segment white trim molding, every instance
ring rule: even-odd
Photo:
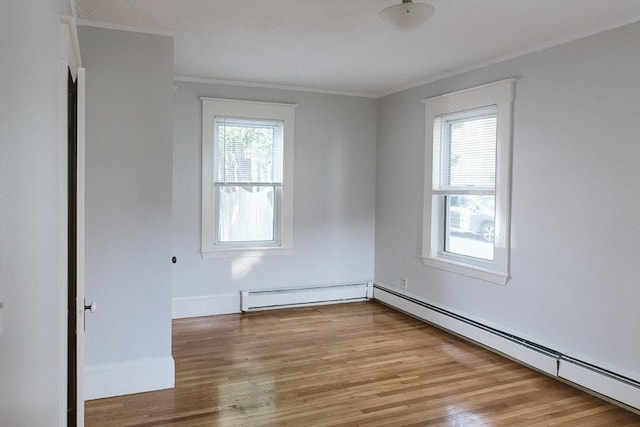
[[[204,259],[222,256],[235,257],[245,257],[254,254],[261,256],[272,254],[288,255],[293,247],[294,147],[295,111],[298,104],[293,104],[201,97],[202,105],[202,180],[201,252]],[[279,182],[278,203],[273,202],[278,214],[274,216],[274,241],[263,245],[254,242],[237,242],[233,245],[217,241],[216,221],[218,205],[216,201],[216,186],[214,174],[215,146],[215,119],[221,117],[278,121],[282,123],[282,170]]]
[[[345,91],[317,88],[298,86],[246,81],[240,81],[221,79],[181,75],[175,75],[173,80],[188,83],[195,83],[214,84],[228,86],[250,87],[259,88],[284,90],[315,93],[354,97],[376,99],[378,95],[369,92]]]
[[[174,361],[171,356],[158,358],[140,359],[116,363],[89,365],[85,366],[85,399],[90,400],[123,395],[151,391],[173,388],[175,384],[175,370]]]
[[[70,28],[61,18],[59,43],[60,55],[60,65],[58,78],[58,202],[59,233],[58,282],[58,331],[59,335],[57,352],[58,362],[58,416],[61,426],[68,416],[67,411],[68,350],[67,346],[68,340],[68,331],[67,327],[68,313],[68,196],[68,74],[72,68],[69,49],[70,44],[69,40]]]
[[[425,266],[439,269],[476,278],[488,282],[505,285],[509,279],[510,261],[510,224],[512,117],[512,113],[516,79],[510,78],[422,100],[425,105],[425,140],[422,251],[422,259]],[[434,158],[437,162],[441,155],[438,151],[439,141],[434,141],[434,122],[437,118],[450,114],[474,110],[496,105],[496,136],[495,183],[491,191],[495,197],[495,209],[494,213],[495,235],[492,261],[445,252],[445,207],[447,194],[463,194],[451,190],[444,191],[435,183],[434,170],[438,171],[434,165]]]
[[[505,328],[433,303],[414,294],[375,282],[374,287],[373,299],[416,318],[444,329],[461,337],[487,348],[524,365],[531,367],[552,377],[572,385],[581,387],[618,405],[636,412],[640,411],[640,382],[638,378],[631,377],[600,362],[585,361],[583,357],[562,349],[555,348],[550,344]]]
[[[77,74],[77,70],[82,67],[82,63],[80,47],[75,18],[68,16],[61,16],[60,19],[62,24],[67,27],[68,36],[66,38],[65,56],[64,57],[68,63],[68,67],[72,75],[73,80],[75,81]]]
[[[250,311],[343,303],[365,301],[373,298],[373,284],[369,281],[360,283],[302,286],[286,288],[255,290],[246,290],[234,293],[186,297],[175,297],[172,301],[172,318],[176,319],[239,313],[243,311]]]
[[[407,90],[415,88],[451,77],[490,66],[496,64],[508,61],[529,54],[552,48],[567,43],[585,38],[603,32],[638,22],[638,17],[631,15],[615,22],[597,26],[591,28],[587,31],[578,32],[566,37],[555,38],[525,49],[521,49],[505,54],[499,55],[483,60],[449,70],[445,72],[430,75],[425,78],[418,80],[399,86],[394,89],[387,90],[378,94],[376,98],[380,98]]]
[[[67,410],[68,350],[67,346],[68,338],[68,302],[67,298],[69,282],[68,269],[68,222],[69,218],[68,203],[70,196],[68,182],[69,165],[68,156],[69,145],[68,136],[68,74],[77,85],[77,116],[76,120],[77,130],[77,187],[76,191],[77,223],[77,258],[76,262],[77,272],[77,292],[76,316],[77,340],[75,348],[76,354],[76,381],[75,424],[79,427],[84,426],[84,391],[83,387],[84,341],[84,194],[85,98],[85,77],[75,19],[69,16],[60,16],[60,55],[61,65],[59,79],[59,167],[60,249],[59,253],[60,269],[60,288],[58,305],[61,309],[59,317],[60,333],[59,348],[58,352],[60,356],[59,382],[61,390],[59,405],[61,420],[66,420],[68,416]]]
[[[190,297],[175,297],[172,301],[172,318],[176,319],[227,314],[240,313],[240,292],[233,293]]]

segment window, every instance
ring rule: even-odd
[[[505,285],[508,279],[509,249],[509,237],[511,116],[514,80],[510,79],[425,100],[426,112],[426,149],[423,242],[423,262],[428,266],[462,274]]]
[[[202,98],[203,105],[202,250],[203,257],[234,255],[241,251],[245,254],[250,253],[288,253],[292,245],[293,141],[294,105],[206,98]]]
[[[444,229],[443,252],[488,261],[493,261],[493,250],[495,223],[494,215],[496,154],[496,105],[438,116],[434,119],[433,152],[433,194],[442,196],[444,208]]]

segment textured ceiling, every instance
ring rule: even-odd
[[[71,0],[80,24],[171,35],[175,37],[175,72],[177,76],[305,88],[322,91],[380,96],[449,74],[588,35],[640,20],[640,0],[421,0],[433,5],[437,12],[425,25],[408,33],[387,28],[377,13],[382,9],[401,0]]]

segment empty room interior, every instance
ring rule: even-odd
[[[343,425],[516,426],[539,425],[640,426],[640,0],[0,0],[0,426],[332,426]]]

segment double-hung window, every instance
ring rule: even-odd
[[[203,98],[203,174],[202,251],[204,257],[235,254],[239,251],[254,253],[281,252],[290,250],[292,243],[292,179],[294,105]]]
[[[506,80],[425,100],[426,110],[426,149],[423,242],[423,261],[428,266],[462,274],[505,285],[509,272],[509,237],[511,117],[514,80]]]

